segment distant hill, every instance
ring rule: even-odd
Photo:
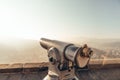
[[[104,45],[107,47],[119,47],[120,49],[120,40],[119,42],[115,42],[107,43]]]
[[[1,55],[0,60],[0,64],[3,63],[19,63],[34,62],[44,62],[42,61],[46,62],[47,60],[47,54],[45,50],[43,49],[42,48],[39,43],[40,42],[35,40],[19,39],[12,39],[14,40],[10,40],[3,42],[5,41],[1,41],[0,44],[0,57]]]
[[[11,63],[23,63],[30,62],[35,63],[33,62],[37,63],[40,62],[44,62],[48,61],[47,52],[47,51],[40,46],[39,41],[35,40],[23,39],[13,38],[15,39],[8,39],[10,38],[3,40],[5,39],[2,39],[0,41],[0,64]],[[112,51],[114,50],[114,48],[116,45],[119,49],[120,47],[120,42],[112,42],[114,41],[110,42],[109,40],[109,43],[107,42],[108,43],[104,42],[100,42],[99,44],[100,39],[97,43],[96,39],[94,43],[94,40],[90,41],[92,40],[88,41],[85,42],[89,45],[88,46],[92,47],[92,48],[94,52],[93,56],[91,57],[94,58],[98,58],[111,57],[109,58],[114,57],[112,58],[116,57],[120,57],[120,52],[115,50],[116,51]],[[84,42],[79,43],[79,41],[72,41],[69,40],[65,42],[69,42],[82,45],[83,43],[84,45]],[[108,51],[102,48],[106,48],[107,47],[111,47],[113,50],[109,49],[111,50]],[[102,44],[100,43],[104,43],[105,44]]]
[[[72,39],[71,37],[70,41],[75,43],[78,44],[89,44],[87,45],[95,48],[102,49],[103,49],[107,47],[113,48],[116,47],[120,47],[120,39],[98,39],[90,38],[80,37],[76,37]],[[69,41],[69,40],[68,39],[68,41]]]
[[[92,47],[93,53],[92,58],[97,59],[103,58],[103,56],[107,53],[104,51],[99,49],[93,48]]]

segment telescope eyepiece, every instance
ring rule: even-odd
[[[91,48],[88,47],[87,44],[84,44],[82,48],[81,46],[81,49],[77,52],[79,53],[81,57],[90,57],[91,56],[93,51],[92,52]]]

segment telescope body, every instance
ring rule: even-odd
[[[50,62],[48,74],[45,78],[44,80],[78,80],[74,78],[76,76],[75,71],[76,73],[77,68],[83,68],[87,66],[91,55],[92,50],[85,45],[82,47],[77,46],[71,43],[64,42],[55,40],[51,40],[43,38],[41,38],[40,43],[40,44],[43,48],[47,50],[48,54],[49,62]],[[66,75],[68,76],[65,76]]]
[[[59,41],[55,40],[51,40],[43,38],[41,38],[40,42],[41,46],[49,51],[50,48],[56,48],[58,51],[57,55],[58,54],[60,58],[60,62],[61,64],[65,62],[65,57],[64,59],[65,55],[65,52],[68,46],[73,45],[73,44]]]
[[[48,50],[53,47],[57,49],[60,55],[59,57],[61,58],[61,61],[59,62],[64,63],[65,60],[66,62],[66,59],[71,61],[75,63],[77,63],[75,64],[79,67],[84,67],[86,65],[90,55],[91,55],[91,51],[92,52],[90,48],[86,48],[86,50],[86,52],[82,52],[85,51],[84,49],[83,51],[82,47],[79,47],[71,43],[64,42],[55,40],[51,40],[43,38],[41,38],[40,43],[42,47]],[[84,55],[85,54],[86,55],[87,53],[87,56],[80,56],[83,54]]]
[[[51,40],[43,38],[41,38],[40,43],[42,47],[48,50],[52,47],[56,47],[55,48],[60,49],[58,50],[63,52],[67,46],[72,45],[71,43],[68,43],[55,40]]]

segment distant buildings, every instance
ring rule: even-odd
[[[97,59],[106,57],[107,58],[120,58],[120,48],[119,47],[115,47],[113,48],[106,48],[102,50],[97,49],[93,49],[94,53],[92,57],[92,58],[96,58]]]

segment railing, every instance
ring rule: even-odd
[[[46,62],[41,62],[43,63],[22,63],[8,64],[0,64],[0,73],[11,73],[20,72],[24,73],[29,72],[35,72],[44,71],[48,69],[48,64],[50,63]],[[89,63],[89,67],[90,71],[92,69],[96,69],[111,68],[120,68],[120,58],[117,58],[113,59],[91,59]]]

